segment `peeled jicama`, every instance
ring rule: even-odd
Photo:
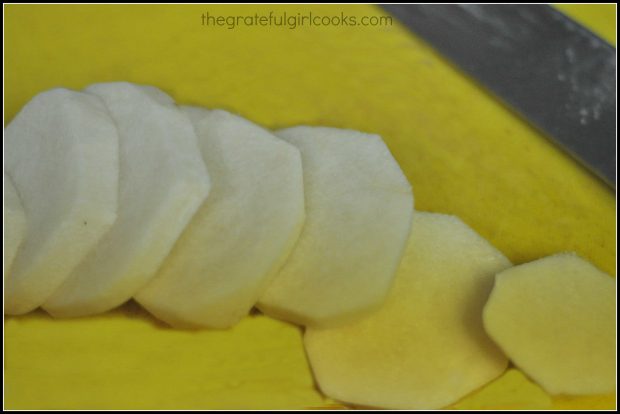
[[[267,131],[238,116],[222,111],[208,111],[198,108],[183,108],[191,117],[196,128],[202,153],[211,173],[213,186],[210,196],[196,214],[176,244],[154,279],[136,295],[136,300],[159,319],[177,327],[202,327],[225,328],[231,326],[247,314],[294,245],[304,221],[304,197],[300,154],[296,148],[277,138]]]
[[[120,143],[120,161],[119,208],[117,221],[93,251],[81,263],[45,303],[43,308],[54,316],[73,317],[103,312],[119,305],[131,298],[153,276],[192,216],[208,194],[210,181],[199,150],[194,129],[188,117],[179,111],[171,98],[155,88],[121,82],[90,85],[85,91],[101,98],[105,103],[118,127]]]
[[[259,301],[259,308],[268,315],[307,326],[334,326],[349,322],[379,307],[384,300],[390,287],[411,227],[413,197],[410,185],[387,147],[379,136],[354,131],[320,127],[296,127],[280,131],[276,134],[301,151],[306,197],[307,220],[299,240],[289,259]]]
[[[430,213],[414,213],[412,233],[392,290],[384,306],[375,313],[351,325],[329,329],[306,329],[304,341],[311,366],[320,389],[329,397],[358,405],[397,409],[437,409],[451,404],[500,375],[507,367],[507,359],[486,334],[482,325],[482,310],[493,285],[494,274],[510,266],[510,262],[496,249],[456,217]]]
[[[13,262],[12,269],[5,282],[5,314],[20,314],[28,312],[39,306],[60,286],[75,267],[93,247],[116,219],[118,184],[118,134],[114,123],[100,98],[84,93],[63,89],[53,89],[36,96],[20,111],[6,129],[4,145],[6,170],[13,180],[28,217],[28,232]]]
[[[26,219],[25,212],[16,190],[10,178],[5,173],[3,174],[4,194],[3,202],[4,208],[4,228],[3,232],[4,250],[4,259],[3,264],[4,270],[4,274],[7,274],[10,268],[18,249],[24,238],[26,229]]]
[[[558,254],[505,270],[496,276],[495,285],[484,311],[484,326],[489,334],[515,364],[551,394],[570,394],[577,395],[613,393],[616,385],[616,285],[615,280],[575,254]]]

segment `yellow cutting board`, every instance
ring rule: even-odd
[[[79,89],[93,82],[124,80],[157,85],[181,102],[229,109],[270,128],[304,124],[352,128],[381,134],[414,187],[417,209],[458,215],[518,264],[560,251],[574,250],[608,273],[615,275],[615,194],[395,21],[391,27],[223,27],[203,26],[201,16],[238,16],[275,13],[328,15],[383,16],[383,11],[371,5],[315,6],[100,5],[96,6],[10,5],[5,7],[5,126],[32,95],[56,85]],[[187,332],[167,329],[132,303],[99,317],[57,321],[40,312],[5,319],[5,408],[56,409],[209,409],[342,407],[318,393],[305,357],[299,328],[255,314],[229,331]],[[457,404],[453,408],[614,408],[615,396],[579,398],[552,398],[512,367],[500,378]],[[587,15],[601,34],[615,43],[615,9],[593,14],[596,5],[570,13]]]

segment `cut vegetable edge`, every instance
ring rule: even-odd
[[[25,236],[27,224],[26,214],[18,193],[10,177],[3,171],[4,196],[3,200],[4,210],[4,228],[3,232],[4,236],[4,256],[3,265],[5,278],[10,271],[11,265]]]

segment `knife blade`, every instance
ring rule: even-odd
[[[381,6],[402,23],[498,97],[614,189],[616,181],[616,49],[597,36],[549,5],[410,5],[393,4]]]

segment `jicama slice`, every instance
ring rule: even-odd
[[[10,178],[3,172],[3,181],[4,197],[3,201],[4,209],[4,259],[3,264],[4,270],[4,274],[8,273],[17,251],[24,238],[26,229],[26,218],[24,210],[18,194]]]
[[[502,374],[507,365],[507,359],[486,334],[482,325],[482,309],[492,288],[494,274],[510,266],[510,262],[497,250],[456,217],[438,214],[415,212],[413,222],[413,231],[388,299],[380,310],[354,324],[330,329],[306,329],[304,341],[311,366],[319,386],[326,395],[338,400],[358,405],[398,409],[436,409],[450,404]]]
[[[28,232],[13,262],[12,269],[5,282],[5,314],[19,314],[29,312],[42,304],[58,287],[116,220],[118,184],[118,136],[116,128],[104,104],[98,97],[65,89],[54,89],[35,96],[20,112],[5,130],[5,167],[15,184],[28,218]]]
[[[484,311],[484,325],[488,333],[516,365],[551,394],[567,394],[578,395],[612,393],[615,389],[616,351],[616,285],[615,280],[575,254],[558,254],[505,270],[496,276],[495,285]]]
[[[55,316],[70,317],[99,313],[117,306],[131,298],[156,272],[190,219],[208,194],[210,182],[191,122],[174,104],[172,99],[154,99],[153,94],[166,95],[154,88],[121,82],[90,85],[85,91],[101,98],[105,103],[118,127],[120,142],[120,172],[118,220],[96,247],[44,304],[44,309]]]
[[[280,131],[276,134],[299,148],[302,157],[307,217],[301,236],[291,256],[259,301],[259,308],[268,315],[303,325],[324,327],[341,325],[356,319],[378,307],[384,300],[390,287],[410,231],[413,206],[413,197],[410,185],[387,147],[379,136],[348,130],[320,127],[296,127]]]
[[[294,245],[304,221],[304,196],[300,154],[296,148],[277,138],[267,131],[240,117],[223,111],[208,111],[198,108],[184,108],[194,123],[203,155],[211,173],[213,184],[211,193],[180,238],[154,279],[136,295],[136,300],[159,319],[177,327],[201,327],[224,328],[231,326],[248,313],[272,276],[281,265]]]

